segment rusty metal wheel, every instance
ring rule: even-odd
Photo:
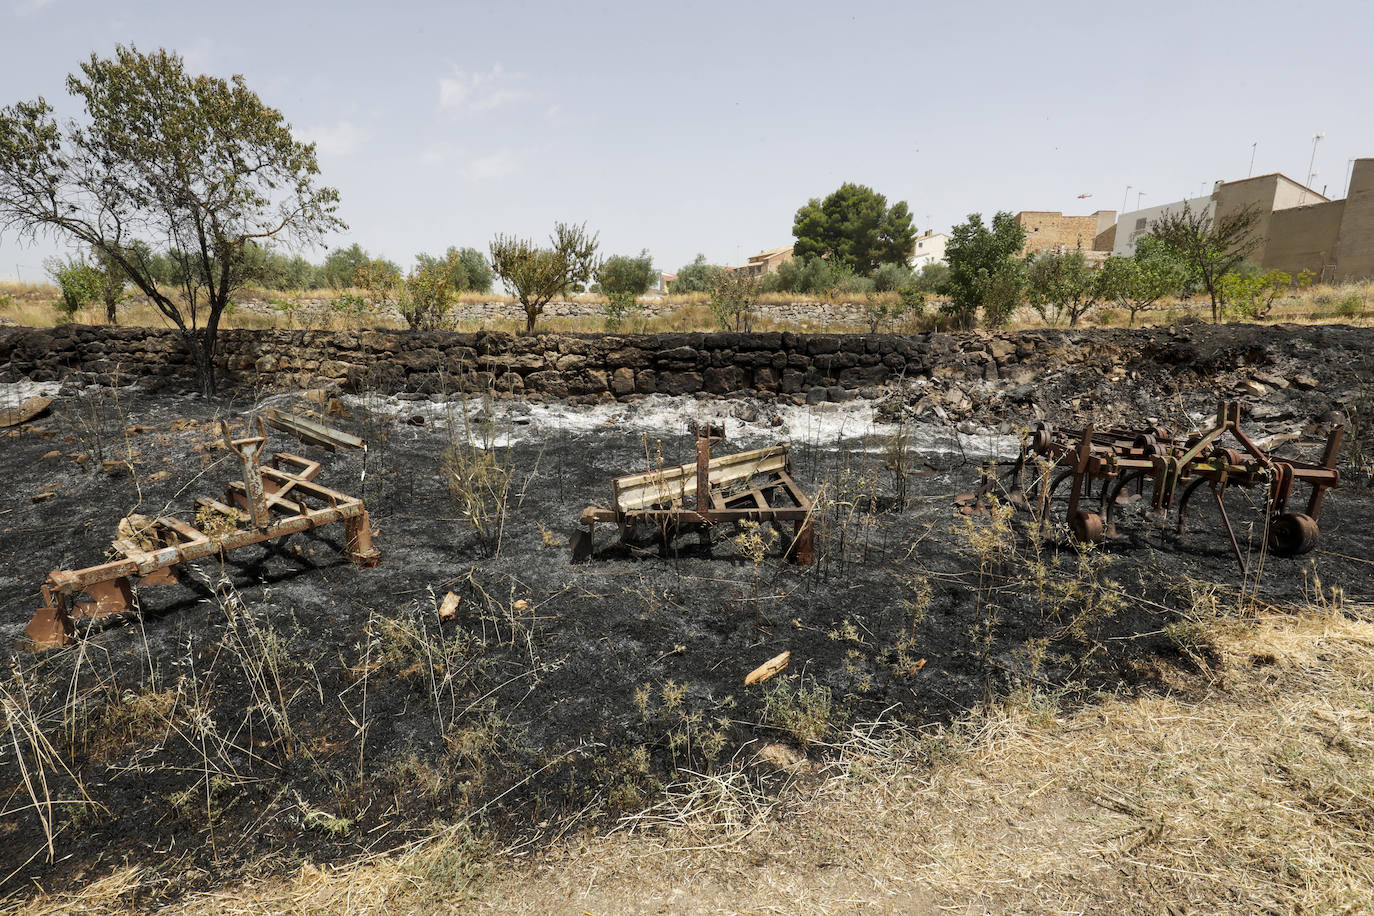
[[[1103,522],[1099,514],[1078,510],[1069,520],[1070,529],[1075,539],[1082,543],[1097,543],[1103,540],[1104,534]]]
[[[1319,534],[1318,524],[1312,517],[1303,513],[1281,513],[1271,521],[1269,532],[1269,550],[1278,557],[1292,557],[1304,554],[1313,549]]]

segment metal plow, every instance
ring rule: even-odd
[[[233,440],[226,423],[220,422],[224,442],[242,465],[243,479],[228,484],[224,502],[209,498],[196,499],[201,527],[214,527],[209,533],[174,517],[150,519],[136,530],[122,531],[112,546],[122,558],[82,569],[51,571],[41,589],[44,602],[25,629],[35,648],[43,649],[69,645],[74,639],[74,619],[107,617],[135,610],[133,588],[176,584],[178,565],[337,522],[345,525],[345,553],[350,560],[365,567],[377,564],[380,553],[373,547],[369,516],[362,500],[314,483],[321,464],[290,453],[275,453],[268,467],[261,464],[267,442],[261,417],[257,419],[255,436]]]
[[[1117,536],[1116,523],[1123,507],[1149,496],[1149,507],[1156,520],[1182,534],[1187,523],[1190,501],[1204,486],[1210,492],[1242,572],[1247,566],[1224,502],[1225,491],[1234,487],[1263,490],[1267,549],[1276,556],[1293,557],[1309,552],[1319,536],[1318,518],[1325,491],[1340,484],[1336,463],[1344,429],[1338,425],[1330,431],[1316,463],[1276,455],[1257,444],[1240,426],[1240,404],[1222,402],[1212,425],[1197,434],[1182,438],[1159,426],[1138,430],[1057,429],[1039,423],[1013,465],[1007,487],[1011,504],[1038,514],[1042,533],[1058,500],[1065,500],[1064,520],[1076,541],[1093,543]],[[986,475],[977,500],[991,490],[992,478]],[[1296,501],[1300,484],[1308,487],[1305,506]]]
[[[591,506],[584,510],[570,544],[574,563],[591,559],[595,524],[602,521],[616,524],[623,542],[629,542],[637,530],[648,529],[668,542],[682,533],[696,533],[709,548],[713,526],[723,523],[770,522],[780,526],[790,522],[793,530],[787,552],[789,558],[805,566],[813,561],[812,502],[793,479],[788,445],[782,444],[715,458],[711,457],[712,446],[724,439],[723,427],[702,426],[697,429],[696,462],[615,478],[612,483],[613,508]]]

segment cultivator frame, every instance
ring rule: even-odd
[[[712,446],[724,440],[724,426],[703,425],[697,427],[696,462],[616,478],[612,481],[613,509],[594,505],[584,510],[570,544],[574,563],[591,559],[595,525],[599,522],[615,523],[624,542],[639,523],[661,530],[666,539],[685,532],[696,532],[709,547],[712,527],[722,523],[758,522],[792,523],[793,533],[786,555],[799,564],[810,565],[814,554],[813,503],[793,478],[788,444],[781,444],[712,459]],[[792,504],[779,504],[780,498]]]
[[[134,537],[120,537],[112,546],[123,558],[83,569],[51,571],[41,589],[44,602],[25,629],[30,640],[40,649],[70,645],[74,640],[74,618],[103,618],[135,609],[133,587],[177,584],[177,565],[342,521],[345,526],[345,553],[352,562],[369,567],[379,562],[379,552],[373,547],[369,515],[362,500],[314,483],[321,464],[291,453],[275,453],[269,466],[261,466],[267,440],[261,416],[256,421],[256,435],[234,440],[226,423],[219,423],[224,443],[240,462],[244,479],[227,484],[225,502],[203,497],[195,500],[198,507],[215,511],[234,527],[221,534],[208,534],[174,517],[158,517]],[[249,527],[239,529],[233,520],[245,521]]]
[[[1189,500],[1205,484],[1212,493],[1242,572],[1247,567],[1223,500],[1226,489],[1266,487],[1267,546],[1274,555],[1289,557],[1308,553],[1320,535],[1317,521],[1325,492],[1341,482],[1336,465],[1344,430],[1338,425],[1328,434],[1319,464],[1274,456],[1255,442],[1240,426],[1240,405],[1236,402],[1221,402],[1214,423],[1197,435],[1179,438],[1160,426],[1142,430],[1106,429],[1057,430],[1046,424],[1038,424],[1030,440],[1024,444],[1010,475],[1010,500],[1021,509],[1037,508],[1043,533],[1053,495],[1065,482],[1069,482],[1066,520],[1073,537],[1080,542],[1097,542],[1116,535],[1114,516],[1124,504],[1143,496],[1146,483],[1151,482],[1151,508],[1162,521],[1175,510],[1177,533],[1185,529]],[[1311,488],[1304,511],[1294,512],[1289,507],[1299,483]],[[1042,474],[1028,497],[1025,482],[1026,471],[1037,459],[1043,462]],[[1241,447],[1222,447],[1219,442],[1228,432]],[[1099,506],[1095,513],[1083,507],[1095,498]],[[1135,497],[1126,491],[1133,482],[1138,487]]]

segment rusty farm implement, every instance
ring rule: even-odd
[[[708,546],[715,524],[750,522],[792,526],[787,555],[801,565],[813,562],[812,501],[793,480],[789,447],[783,444],[712,458],[711,447],[724,439],[723,426],[702,426],[697,429],[696,462],[618,477],[612,481],[612,508],[592,506],[584,510],[571,543],[573,561],[588,560],[592,555],[594,527],[599,522],[616,524],[624,543],[645,532],[662,537],[665,543],[684,533],[696,533]]]
[[[262,464],[267,442],[262,419],[258,417],[255,436],[233,439],[225,422],[220,424],[223,441],[242,466],[243,480],[229,483],[224,502],[204,497],[197,499],[196,525],[168,516],[122,525],[112,548],[120,558],[83,569],[51,571],[41,588],[44,602],[25,630],[37,648],[52,648],[72,643],[75,619],[92,619],[125,613],[135,608],[133,588],[177,584],[176,567],[186,563],[335,523],[344,524],[344,553],[358,565],[375,565],[380,553],[373,547],[368,513],[362,500],[314,483],[321,464],[291,453],[276,453],[266,467]]]
[[[1077,542],[1097,542],[1116,536],[1116,522],[1123,507],[1146,498],[1155,517],[1166,524],[1172,516],[1174,531],[1183,533],[1193,497],[1204,487],[1210,494],[1242,570],[1246,564],[1223,498],[1231,487],[1263,492],[1266,545],[1271,554],[1288,558],[1310,552],[1319,536],[1318,519],[1325,491],[1340,484],[1336,463],[1344,429],[1332,428],[1317,462],[1281,457],[1257,443],[1241,428],[1239,403],[1221,403],[1214,421],[1197,435],[1177,436],[1160,427],[1136,430],[1058,429],[1039,423],[1014,464],[1008,486],[1010,502],[1038,514],[1042,528],[1063,502],[1065,523]],[[1298,499],[1301,487],[1306,487],[1306,504]],[[979,495],[991,489],[988,479]]]

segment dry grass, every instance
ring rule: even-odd
[[[1363,326],[1374,324],[1374,286],[1374,282],[1314,286],[1277,299],[1264,322],[1317,324],[1339,323]],[[250,329],[291,328],[342,330],[364,327],[399,328],[404,324],[378,315],[337,313],[303,315],[286,308],[268,313],[230,309],[223,318],[223,327]],[[677,294],[652,300],[669,310],[635,314],[627,319],[622,330],[628,333],[651,333],[718,330],[703,294]],[[524,330],[524,316],[512,298],[498,294],[463,293],[459,298],[455,330],[466,332],[482,330],[518,333]],[[52,304],[59,296],[55,286],[0,282],[0,316],[26,326],[52,327],[58,319]],[[820,312],[815,320],[781,320],[764,312],[755,323],[755,330],[818,333],[866,331],[861,302],[853,302],[853,320],[835,321]],[[1208,321],[1209,305],[1203,298],[1189,301],[1168,301],[1140,316],[1142,325],[1161,325]],[[237,298],[296,303],[307,299],[332,299],[344,294],[361,295],[361,290],[275,291],[246,288]],[[599,313],[575,317],[542,316],[540,330],[568,333],[590,333],[604,330],[604,319]],[[121,308],[122,325],[164,327],[170,323],[150,305],[136,304]],[[462,317],[463,303],[509,302],[511,316],[499,319]],[[1104,327],[1125,327],[1128,315],[1105,304],[1085,319],[1087,324]],[[1009,328],[1017,331],[1047,326],[1034,310],[1024,306],[1014,314]],[[898,333],[929,330],[930,316],[908,316],[897,321],[892,329]],[[807,297],[773,293],[759,297],[764,306],[810,301]],[[103,307],[80,310],[75,319],[84,324],[105,324]],[[587,294],[573,298],[596,311],[603,303],[599,297]],[[844,304],[842,300],[814,297],[818,304]],[[879,294],[875,301],[896,302],[896,294]]]
[[[576,912],[944,912],[1164,913],[1168,912],[1363,913],[1374,894],[1374,608],[1343,608],[1334,598],[1294,611],[1217,609],[1203,601],[1188,629],[1190,649],[1206,638],[1204,675],[1152,696],[1108,696],[1067,714],[1050,697],[1027,695],[1006,699],[952,726],[923,734],[884,724],[857,728],[833,747],[837,761],[821,767],[772,746],[757,754],[789,788],[763,796],[738,769],[687,779],[657,805],[609,834],[559,841],[532,862],[527,847],[491,854],[461,826],[446,828],[415,845],[337,868],[306,866],[293,876],[261,880],[186,900],[178,909],[187,913]],[[156,888],[157,877],[129,868],[97,881],[76,897],[39,898],[18,907],[18,914],[127,912],[134,890]]]

